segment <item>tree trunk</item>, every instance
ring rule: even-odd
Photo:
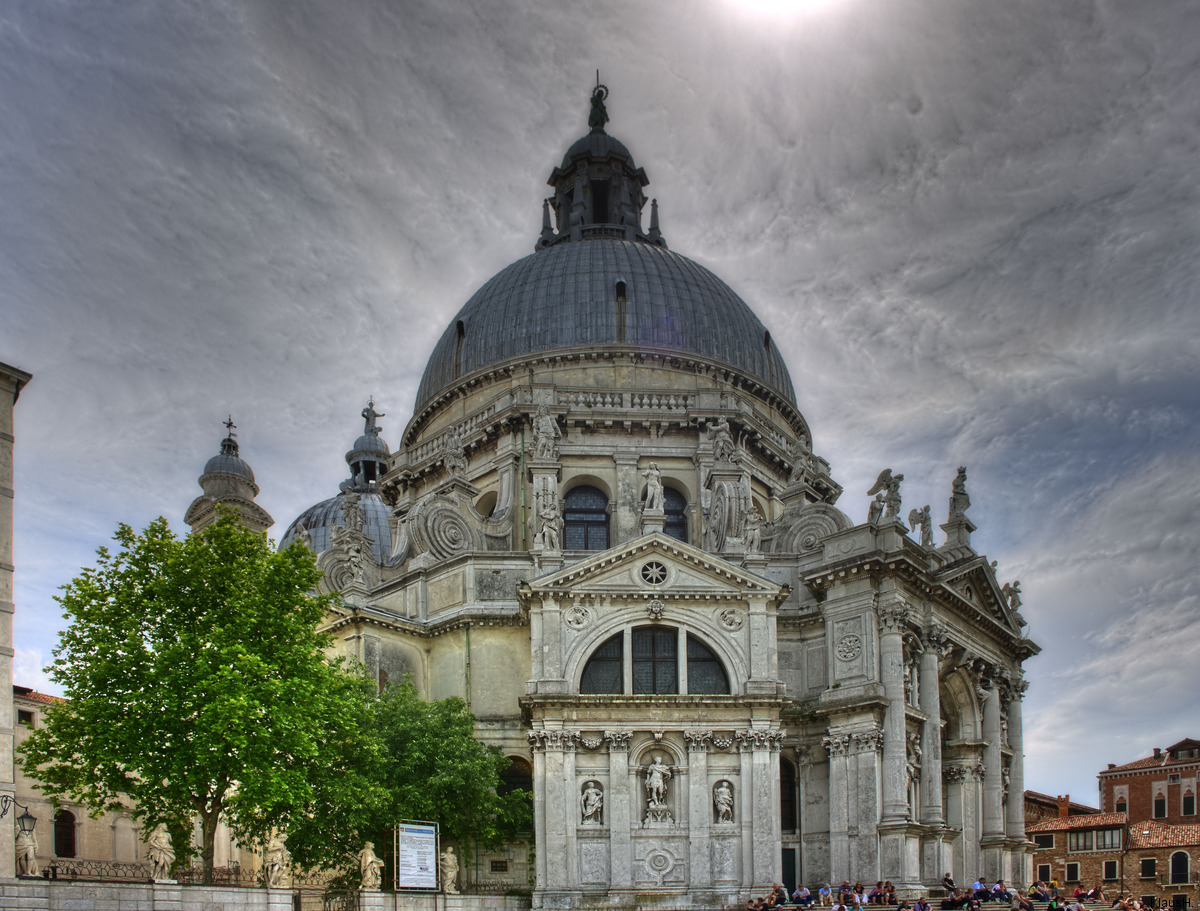
[[[203,869],[203,883],[210,886],[213,881],[214,858],[215,852],[215,832],[219,819],[219,809],[201,814],[202,836],[202,850],[201,854]]]

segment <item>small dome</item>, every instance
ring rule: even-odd
[[[612,156],[623,158],[633,167],[633,161],[632,156],[625,145],[618,140],[602,130],[593,130],[575,142],[569,149],[563,159],[561,167],[563,171],[569,170],[571,162],[581,158],[593,158],[602,159]]]
[[[380,455],[385,457],[390,454],[389,448],[384,440],[378,434],[365,433],[356,440],[346,460],[351,461],[350,456],[371,455]]]
[[[302,526],[310,534],[314,551],[318,554],[329,549],[331,529],[334,525],[345,526],[342,506],[346,491],[309,508],[291,523],[279,544],[279,550],[284,549],[296,540]],[[359,507],[363,517],[363,533],[372,541],[371,550],[377,562],[385,564],[390,561],[392,546],[389,521],[390,509],[374,489],[359,492]]]
[[[207,462],[204,469],[204,475],[221,473],[235,475],[254,483],[255,481],[253,472],[249,465],[238,456],[236,442],[231,440],[224,440],[222,444],[222,451]],[[232,449],[227,453],[226,449],[226,443],[233,443]]]

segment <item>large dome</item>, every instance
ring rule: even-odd
[[[593,236],[579,242],[553,244],[508,266],[479,289],[454,318],[434,348],[417,393],[416,412],[459,379],[514,358],[561,349],[634,348],[690,354],[731,366],[763,382],[794,405],[796,399],[783,358],[764,326],[736,293],[706,268],[664,247],[638,240]],[[625,304],[618,304],[618,283],[624,283]]]

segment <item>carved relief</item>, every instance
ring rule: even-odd
[[[857,659],[860,655],[862,651],[862,642],[861,637],[856,634],[848,634],[841,637],[838,641],[835,648],[835,654],[840,661],[847,662]]]
[[[591,611],[585,606],[574,604],[566,609],[563,613],[563,620],[566,625],[572,629],[579,630],[585,628],[591,621]]]
[[[742,750],[757,749],[763,749],[778,750],[785,736],[782,731],[747,730],[735,732],[734,736]]]
[[[602,738],[609,743],[610,751],[623,752],[628,751],[630,740],[633,732],[625,731],[605,731]]]
[[[770,551],[777,553],[809,553],[818,549],[825,538],[837,532],[850,527],[852,523],[841,511],[827,504],[807,504],[796,513],[786,512],[779,523],[782,529],[775,534]]]
[[[647,605],[647,612],[653,622],[657,622],[662,619],[665,608],[665,603],[658,599],[652,599]]]
[[[906,626],[908,619],[908,608],[901,604],[892,604],[880,608],[878,612],[882,631],[889,632],[902,631]]]
[[[850,741],[850,734],[840,734],[838,735],[832,735],[822,738],[822,745],[828,753],[831,758],[847,755],[849,753]]]
[[[732,607],[728,607],[719,611],[718,620],[721,626],[726,630],[730,632],[735,632],[741,629],[744,624],[745,618],[745,612],[738,608]]]
[[[850,736],[854,752],[882,752],[884,736],[882,730],[874,729],[875,730],[855,732]]]
[[[708,744],[713,740],[713,735],[711,731],[699,732],[691,732],[685,731],[683,736],[688,746],[689,752],[706,752],[708,749]]]

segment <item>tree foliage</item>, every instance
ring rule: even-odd
[[[70,623],[56,651],[50,676],[64,688],[68,701],[47,709],[44,725],[24,743],[24,761],[50,796],[74,798],[97,813],[122,806],[122,794],[133,800],[133,813],[149,827],[164,821],[175,834],[189,829],[192,816],[202,822],[204,871],[211,875],[215,826],[221,816],[244,845],[259,842],[273,828],[327,823],[326,838],[299,838],[290,845],[295,861],[307,865],[331,861],[346,853],[381,805],[381,744],[372,731],[371,683],[325,657],[328,639],[315,631],[327,608],[326,599],[310,595],[320,576],[310,552],[298,545],[276,554],[267,539],[227,516],[200,532],[179,540],[161,518],[138,534],[123,524],[115,534],[120,550],[99,549],[97,566],[85,569],[57,597]],[[175,838],[175,850],[181,861],[192,852],[189,841]]]
[[[511,761],[496,747],[485,745],[474,738],[474,719],[465,702],[457,697],[424,702],[411,680],[386,688],[378,701],[377,724],[386,752],[384,785],[389,797],[379,827],[386,828],[402,819],[438,821],[443,841],[492,846],[515,833],[530,829],[532,820],[529,792],[519,790],[504,794],[499,778]]]

